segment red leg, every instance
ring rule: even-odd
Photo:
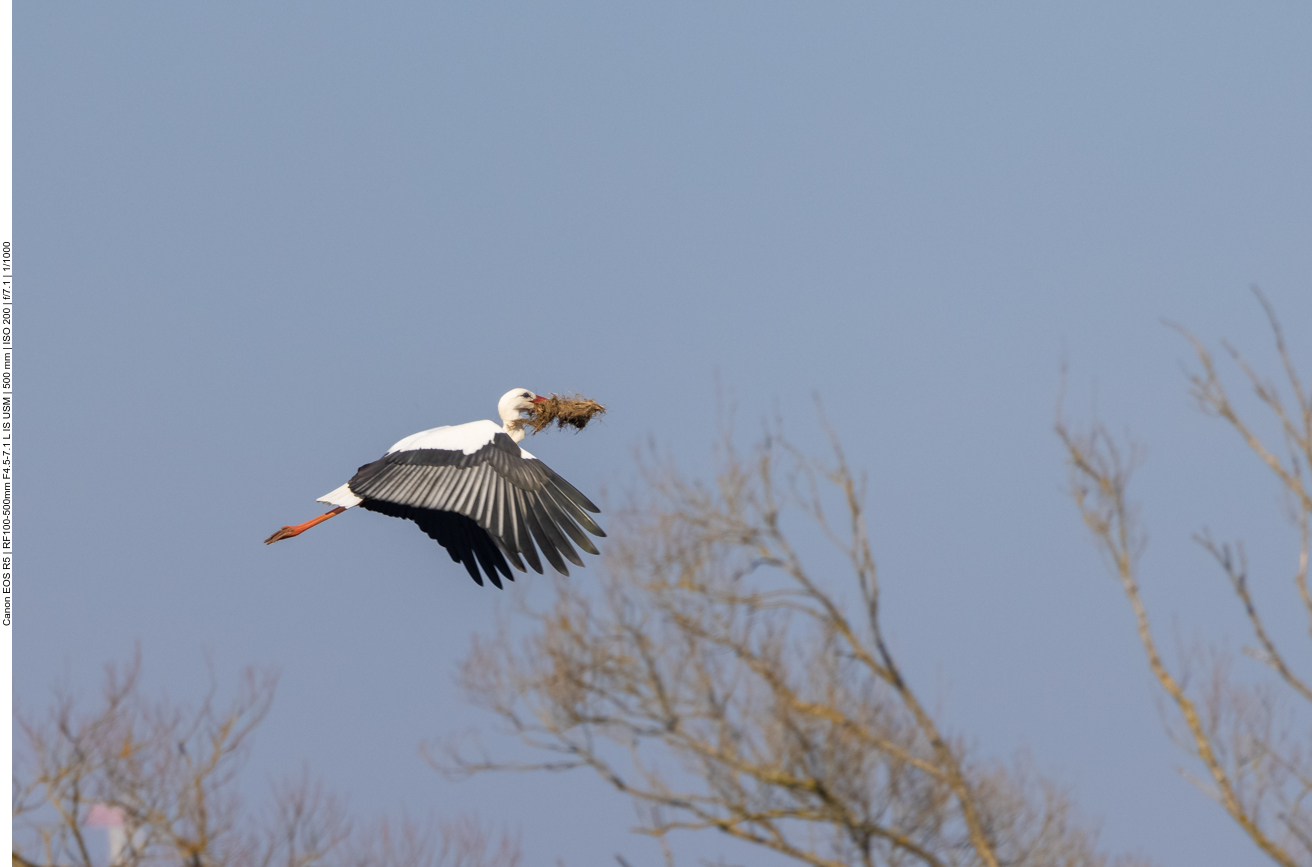
[[[311,520],[295,526],[285,526],[265,540],[266,545],[284,539],[293,537],[324,521],[345,511],[345,507],[340,506]]]

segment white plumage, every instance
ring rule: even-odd
[[[459,425],[439,427],[413,434],[401,440],[388,449],[388,454],[400,451],[426,448],[459,451],[465,454],[472,454],[489,444],[498,433],[510,434],[506,427],[487,420],[482,420]],[[522,456],[527,459],[534,457],[521,448]]]

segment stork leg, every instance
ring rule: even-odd
[[[265,545],[284,539],[296,536],[316,525],[347,510],[346,507],[340,506],[311,520],[295,526],[285,526],[265,540]]]

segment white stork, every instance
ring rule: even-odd
[[[555,570],[568,576],[565,559],[580,567],[585,565],[568,540],[592,555],[600,552],[579,527],[600,538],[606,534],[586,512],[600,513],[598,506],[518,444],[525,434],[520,426],[510,424],[535,403],[547,400],[525,389],[512,389],[499,400],[498,409],[502,426],[488,420],[439,427],[408,436],[391,447],[381,459],[365,465],[346,483],[318,500],[336,508],[298,526],[285,526],[264,541],[268,544],[296,535],[357,505],[364,509],[411,520],[447,550],[454,561],[462,563],[476,583],[483,584],[479,566],[495,587],[502,587],[499,575],[513,581],[510,565],[524,573],[524,561],[540,574],[543,570],[535,545]]]

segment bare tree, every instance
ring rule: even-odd
[[[434,763],[449,774],[588,768],[638,806],[641,833],[657,838],[671,862],[670,834],[712,830],[817,867],[845,865],[990,865],[1105,865],[1093,832],[1076,817],[1063,790],[1017,766],[979,760],[942,725],[910,682],[886,639],[881,616],[879,576],[866,531],[863,481],[851,471],[835,439],[829,464],[806,458],[777,436],[769,436],[748,456],[726,439],[713,485],[690,481],[666,461],[646,466],[647,497],[629,511],[610,539],[598,591],[557,579],[550,608],[526,612],[534,624],[528,638],[513,641],[507,626],[496,640],[477,640],[463,667],[463,684],[473,701],[497,715],[525,744],[549,756],[538,762],[499,762],[467,744],[452,743]],[[814,570],[794,544],[800,522],[819,528],[842,556]]]
[[[1216,561],[1241,606],[1257,645],[1246,652],[1269,670],[1271,677],[1257,683],[1232,676],[1233,658],[1220,647],[1189,655],[1173,672],[1160,651],[1140,591],[1138,556],[1145,540],[1127,491],[1138,456],[1133,448],[1118,444],[1097,422],[1081,432],[1073,430],[1059,415],[1056,429],[1068,452],[1072,493],[1088,528],[1118,577],[1136,618],[1138,633],[1153,674],[1178,716],[1172,734],[1204,773],[1189,777],[1224,809],[1260,850],[1280,865],[1312,864],[1312,817],[1307,802],[1312,789],[1312,732],[1297,723],[1312,701],[1312,690],[1292,663],[1307,659],[1308,646],[1291,652],[1273,638],[1251,592],[1243,544],[1220,543],[1204,532],[1194,538]],[[1309,534],[1312,504],[1305,474],[1312,465],[1312,394],[1304,390],[1273,309],[1261,293],[1255,290],[1269,321],[1292,405],[1277,385],[1261,376],[1232,345],[1222,345],[1279,428],[1275,441],[1262,439],[1234,405],[1205,344],[1184,328],[1173,326],[1189,341],[1200,367],[1189,374],[1190,393],[1202,411],[1226,422],[1281,483],[1301,542],[1291,564],[1290,604],[1302,606],[1312,625],[1312,599],[1308,586]],[[1206,676],[1191,688],[1189,669],[1205,665]]]
[[[140,657],[123,667],[108,665],[101,707],[84,712],[70,696],[59,697],[48,713],[36,720],[18,715],[15,749],[13,863],[18,867],[93,867],[107,863],[100,842],[88,842],[88,830],[97,811],[122,823],[108,860],[116,867],[175,864],[190,867],[310,867],[316,865],[399,867],[517,867],[521,862],[517,841],[504,836],[494,850],[487,834],[471,820],[440,827],[436,833],[427,825],[404,821],[396,831],[385,821],[357,831],[343,802],[306,774],[274,786],[269,806],[250,810],[238,796],[238,782],[248,757],[251,735],[268,713],[277,679],[273,672],[246,671],[233,701],[220,706],[214,684],[197,708],[146,698],[140,690]]]

